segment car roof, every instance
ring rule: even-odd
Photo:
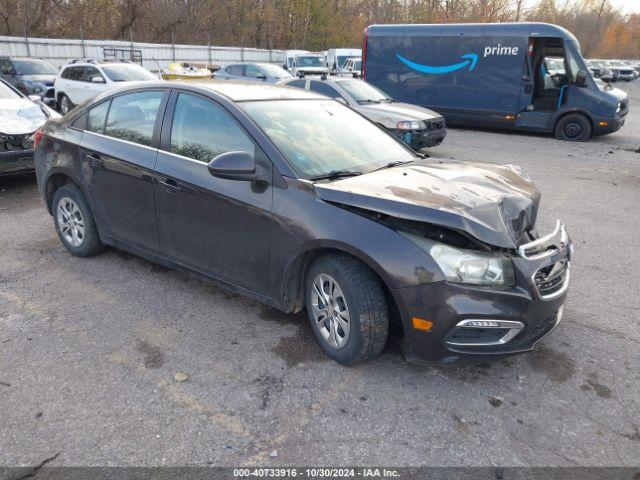
[[[98,96],[94,100],[99,101],[114,94],[120,94],[135,90],[148,89],[171,88],[188,90],[202,93],[208,91],[221,95],[234,102],[277,100],[326,100],[326,96],[296,88],[244,81],[223,80],[195,80],[182,82],[176,81],[155,81],[131,82],[114,89],[109,90]]]

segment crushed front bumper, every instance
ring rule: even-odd
[[[34,150],[30,149],[31,150],[0,151],[0,175],[5,175],[22,173],[34,170],[34,163],[33,159],[34,155]]]
[[[436,282],[398,289],[393,292],[399,307],[404,327],[405,355],[408,361],[423,362],[456,363],[471,359],[498,357],[529,351],[558,325],[563,315],[563,307],[569,286],[572,244],[563,226],[559,223],[553,233],[521,247],[512,258],[516,275],[516,286],[501,288],[482,287],[446,282]],[[428,330],[413,328],[413,318],[428,320],[433,326]]]
[[[423,121],[427,124],[427,129],[413,130],[409,131],[405,130],[393,129],[391,131],[394,135],[414,150],[418,151],[422,149],[437,146],[445,139],[447,131],[444,118],[438,118],[440,119],[428,120]]]

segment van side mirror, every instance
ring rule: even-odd
[[[94,83],[101,84],[106,83],[104,78],[100,76],[94,76],[96,77],[92,77],[91,82]]]
[[[269,182],[269,178],[260,171],[252,154],[244,151],[230,151],[219,155],[213,158],[208,165],[208,169],[212,176],[219,178],[231,180]]]
[[[579,70],[576,75],[575,84],[580,87],[586,87],[587,85],[587,79],[588,73],[583,70]]]

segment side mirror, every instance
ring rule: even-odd
[[[218,155],[209,162],[208,169],[212,176],[219,178],[231,180],[250,181],[261,181],[266,182],[269,180],[259,173],[254,157],[250,153],[243,151],[232,151]]]
[[[94,83],[101,84],[106,83],[104,78],[100,76],[96,76],[91,79],[91,82]]]
[[[587,79],[588,73],[583,70],[579,70],[576,75],[575,84],[580,87],[586,87],[587,85]]]

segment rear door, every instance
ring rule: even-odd
[[[270,171],[274,166],[227,109],[218,103],[206,97],[191,93],[174,91],[163,126],[162,145],[155,171],[156,185],[156,206],[160,253],[166,258],[199,272],[262,294],[269,293],[270,230],[272,203],[272,186],[253,182],[221,179],[212,176],[208,169],[208,162],[221,153],[240,150],[253,154],[257,162]]]
[[[161,119],[168,96],[168,90],[159,89],[126,93],[100,103],[89,110],[86,130],[81,143],[81,152],[83,165],[98,218],[104,234],[112,239],[151,253],[157,253],[158,247],[153,180],[153,171],[157,158]]]

